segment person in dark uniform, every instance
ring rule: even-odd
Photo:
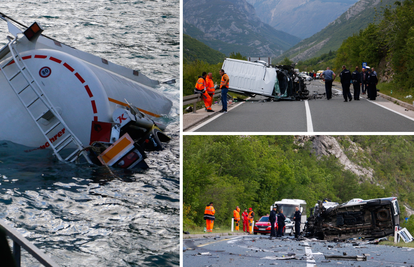
[[[366,87],[368,80],[368,76],[365,68],[363,68],[362,71],[361,76],[361,80],[362,94],[365,95],[367,90],[367,85]]]
[[[359,99],[360,95],[361,77],[361,73],[359,73],[359,68],[357,65],[354,72],[352,72],[352,80],[354,91],[354,100],[361,100]]]
[[[368,95],[369,99],[372,100],[376,100],[377,93],[377,89],[376,87],[378,83],[378,79],[376,74],[373,70],[368,76],[368,81],[369,85],[368,90],[369,90]]]
[[[284,214],[283,215],[283,210],[281,209],[278,214],[277,216],[278,228],[277,233],[277,237],[282,237],[283,235],[283,230],[285,226],[285,220],[286,218]]]
[[[352,77],[351,72],[348,70],[347,70],[345,65],[342,66],[343,71],[340,73],[340,77],[343,91],[344,102],[348,102],[348,98],[350,102],[351,100],[352,102],[352,96],[350,92],[350,85]]]
[[[369,84],[369,77],[371,73],[370,69],[367,69],[367,73],[366,76],[367,74],[366,81],[366,87],[367,99],[371,98],[370,97]]]
[[[271,224],[270,240],[271,239],[273,239],[271,238],[276,237],[275,225],[277,213],[276,212],[276,206],[274,206],[272,211],[271,211],[269,216],[269,220]]]
[[[294,219],[293,217],[295,224],[295,238],[298,238],[300,234],[301,217],[302,215],[300,211],[299,212],[299,207],[297,207],[295,208]]]

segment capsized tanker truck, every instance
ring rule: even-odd
[[[8,42],[0,51],[0,140],[9,141],[29,147],[28,151],[40,149],[51,149],[59,161],[74,162],[80,157],[91,163],[131,168],[144,160],[146,151],[162,149],[162,142],[169,142],[169,137],[162,132],[166,128],[156,120],[169,114],[173,103],[156,88],[161,82],[148,78],[139,71],[131,70],[90,54],[78,50],[42,34],[42,27],[36,22],[29,27],[23,25],[0,12],[0,18],[8,24]],[[173,79],[165,83],[174,83]]]

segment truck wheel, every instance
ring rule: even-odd
[[[378,216],[376,216],[378,221],[382,221],[383,222],[389,220],[390,216],[389,217],[389,213],[387,209],[381,209],[379,210],[378,210],[376,214]]]

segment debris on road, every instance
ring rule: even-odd
[[[358,256],[360,255],[355,256],[337,255],[325,255],[325,259],[338,260],[345,260],[362,261],[367,261],[367,256]]]

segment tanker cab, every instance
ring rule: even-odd
[[[90,143],[91,148],[90,152],[92,161],[98,165],[115,166],[130,169],[136,166],[143,168],[148,167],[144,161],[146,157],[145,151],[163,150],[162,142],[169,142],[171,138],[162,132],[163,126],[159,125],[139,111],[136,107],[130,105],[126,108],[119,108],[114,111],[112,116],[113,122],[101,122],[93,121],[92,125]]]

